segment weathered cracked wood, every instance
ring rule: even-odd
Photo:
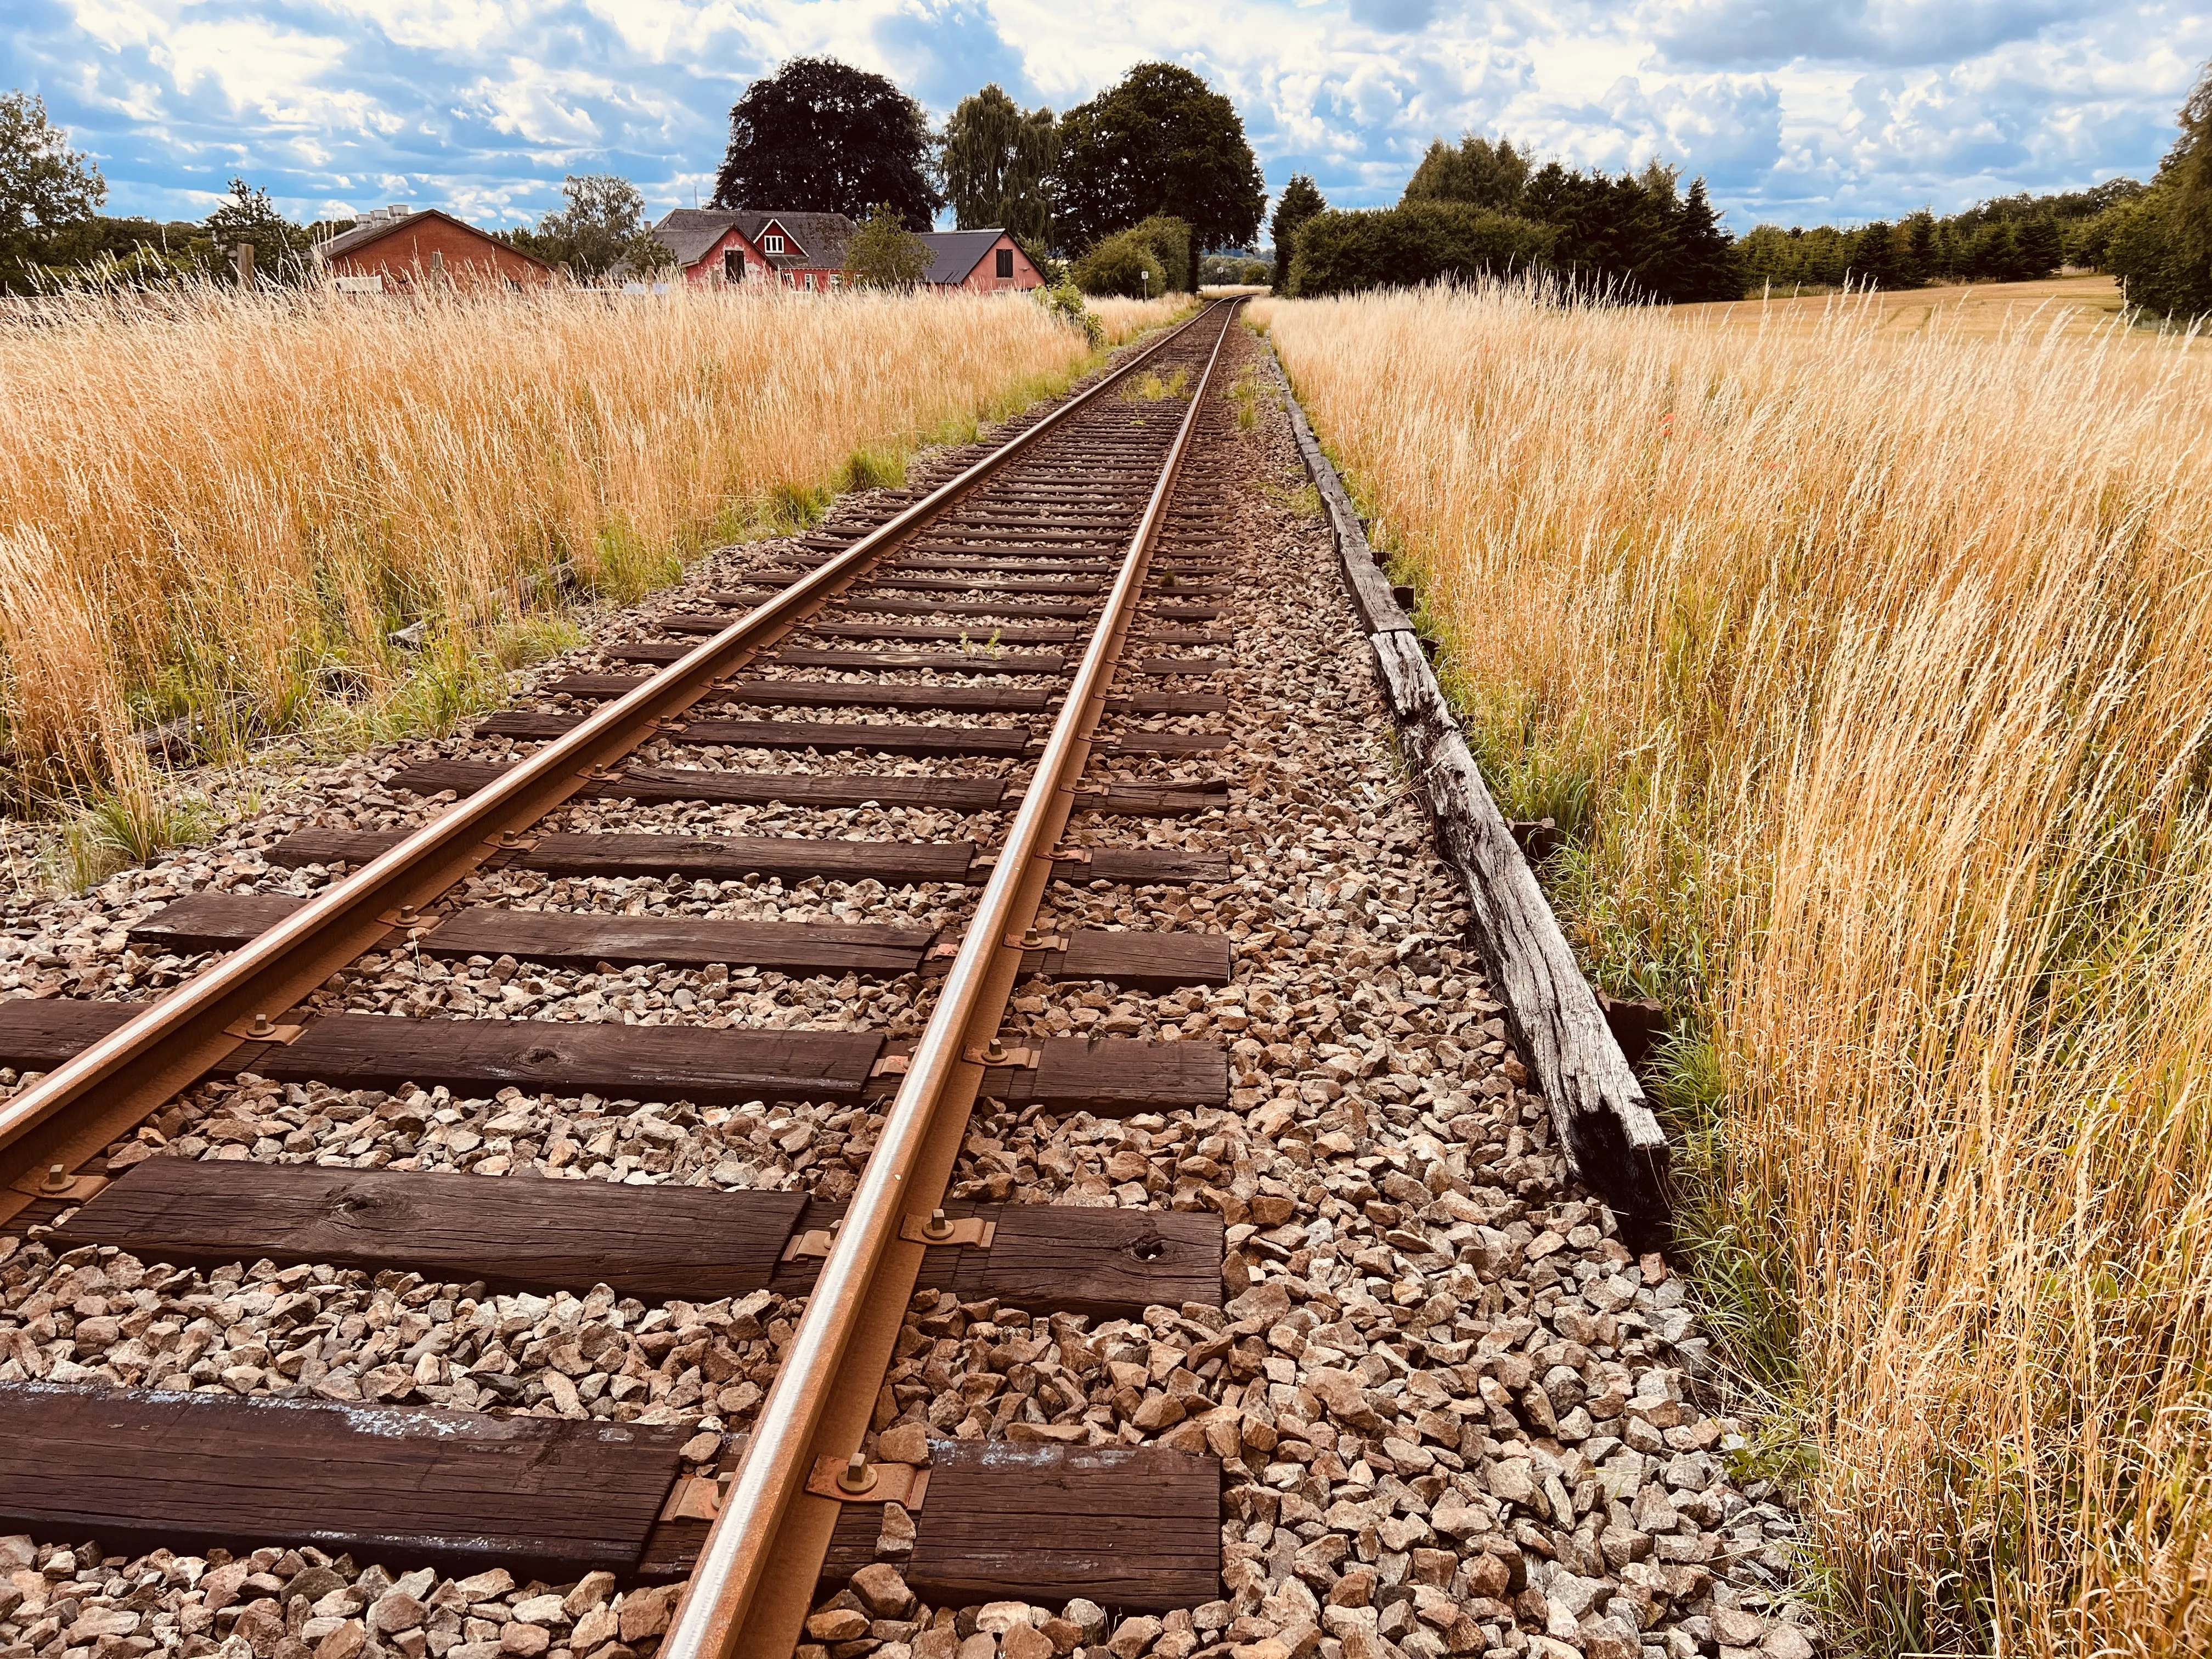
[[[610,780],[590,781],[578,793],[580,798],[633,799],[642,804],[696,801],[721,804],[843,808],[871,805],[920,806],[964,812],[994,810],[1003,804],[1007,785],[997,778],[833,774],[759,773],[721,769],[626,767]],[[442,760],[416,763],[394,775],[387,787],[427,796],[450,790],[463,795],[475,793],[507,769],[497,763]]]
[[[854,974],[892,978],[917,969],[936,935],[933,930],[844,923],[773,922],[688,916],[634,915],[477,906],[460,909],[419,933],[415,943],[424,953],[443,957],[511,956],[525,963],[587,966],[597,962],[698,967],[712,963],[803,975]],[[235,949],[307,902],[303,896],[204,892],[184,896],[131,927],[128,937],[135,943],[184,952]]]
[[[246,1399],[230,1395],[9,1382],[0,1385],[0,1530],[70,1540],[94,1537],[112,1551],[305,1545],[401,1566],[428,1563],[459,1574],[499,1566],[565,1583],[594,1569],[628,1574],[636,1563],[675,1477],[689,1428],[293,1400]]]
[[[1527,861],[1494,803],[1413,634],[1392,630],[1370,636],[1379,680],[1398,723],[1406,758],[1426,793],[1440,849],[1458,872],[1469,896],[1473,929],[1516,1043],[1549,1107],[1575,1174],[1613,1207],[1632,1245],[1646,1249],[1662,1239],[1668,1224],[1666,1138]]]
[[[1210,1211],[1133,1210],[1052,1204],[996,1205],[949,1199],[942,1206],[950,1218],[979,1217],[997,1223],[998,1231],[989,1249],[938,1246],[926,1249],[918,1284],[952,1291],[963,1303],[989,1299],[1037,1315],[1069,1311],[1099,1320],[1139,1317],[1147,1306],[1222,1305],[1225,1228],[1220,1215]],[[818,1260],[804,1258],[781,1265],[769,1287],[785,1296],[807,1294],[822,1267]],[[827,1230],[844,1217],[846,1204],[811,1200],[798,1225],[807,1230]]]
[[[1220,1593],[1221,1470],[1217,1459],[1154,1446],[1096,1447],[990,1442],[933,1441],[931,1482],[905,1577],[915,1592],[939,1605],[957,1606],[1010,1597],[1055,1607],[1078,1595],[1123,1610],[1190,1607],[1217,1598]]]
[[[410,1082],[486,1097],[511,1085],[529,1092],[721,1105],[751,1100],[848,1100],[859,1097],[883,1041],[879,1033],[528,1021],[494,1021],[343,1014],[316,1019],[291,1045],[268,1044],[249,1061],[234,1054],[233,1063],[279,1083],[322,1081],[341,1087],[393,1089]]]
[[[601,834],[554,832],[536,836],[504,858],[516,866],[561,876],[642,876],[728,881],[755,875],[793,881],[817,878],[839,881],[878,880],[887,885],[935,882],[965,884],[970,880],[975,842],[906,842],[769,836],[715,837],[675,834]],[[363,864],[398,845],[407,832],[305,830],[287,836],[264,854],[270,863],[286,867]]]
[[[1469,895],[1473,932],[1519,1048],[1547,1103],[1574,1174],[1613,1208],[1631,1243],[1640,1249],[1662,1244],[1668,1231],[1668,1147],[1661,1127],[1524,854],[1492,798],[1407,619],[1376,563],[1358,515],[1285,380],[1288,410],[1306,467],[1328,509],[1346,587],[1369,634],[1379,684],[1399,726],[1405,757],[1425,793],[1440,848]]]
[[[156,1157],[140,1163],[76,1212],[54,1234],[65,1249],[85,1243],[115,1245],[146,1261],[182,1265],[274,1259],[374,1270],[398,1267],[452,1282],[583,1292],[597,1283],[649,1300],[711,1301],[767,1285],[808,1200],[801,1194],[651,1184],[224,1162]]]
[[[915,1515],[915,1549],[903,1575],[917,1593],[944,1606],[1006,1599],[1056,1607],[1080,1595],[1126,1613],[1199,1605],[1220,1596],[1220,1465],[1216,1458],[1162,1448],[933,1440],[931,1475],[924,1504]],[[883,1512],[881,1504],[844,1504],[822,1571],[823,1583],[841,1583],[872,1559]],[[673,1578],[689,1573],[706,1533],[705,1522],[679,1521],[658,1527],[638,1565],[645,1577]]]

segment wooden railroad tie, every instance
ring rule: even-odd
[[[923,969],[940,939],[937,931],[860,924],[759,921],[518,909],[479,905],[442,918],[433,913],[403,933],[416,947],[440,957],[510,956],[524,964],[588,965],[598,963],[696,967],[714,964],[805,975],[842,975],[892,977]],[[1105,981],[1146,992],[1229,982],[1231,949],[1226,935],[1082,929],[1054,946],[1040,945],[1024,951],[1024,972],[1056,980]],[[237,948],[288,917],[308,901],[295,896],[210,892],[188,896],[130,927],[128,939],[149,949],[189,953]]]
[[[981,883],[991,868],[972,842],[926,843],[789,837],[712,837],[665,834],[585,834],[558,832],[525,837],[499,856],[516,866],[563,876],[623,876],[729,881],[760,875],[793,883],[817,878],[842,881],[874,879],[887,884]],[[1160,848],[1088,848],[1089,859],[1055,866],[1058,879],[1077,882],[1103,880],[1138,885],[1212,883],[1230,878],[1226,854]],[[289,868],[364,865],[400,843],[408,832],[307,830],[287,836],[266,852],[270,863]]]
[[[47,1537],[89,1537],[118,1551],[301,1545],[459,1574],[499,1566],[562,1582],[601,1570],[629,1582],[673,1579],[688,1571],[707,1530],[704,1519],[661,1520],[676,1504],[690,1428],[392,1406],[0,1382],[0,1408],[11,1431],[0,1439],[0,1528]],[[1130,1609],[1192,1605],[1219,1595],[1220,1465],[1212,1456],[1161,1448],[937,1441],[914,1516],[915,1547],[904,1575],[917,1593],[951,1603],[1014,1598],[1054,1604],[1079,1595]],[[847,1504],[823,1577],[842,1579],[873,1559],[883,1504]]]
[[[844,809],[870,805],[920,806],[967,812],[1001,810],[1018,800],[1019,785],[1002,779],[866,775],[773,774],[697,768],[629,767],[586,783],[579,793],[588,797],[634,799],[641,803],[690,802]],[[1078,796],[1077,810],[1132,817],[1183,817],[1225,807],[1227,783],[1217,779],[1167,783],[1113,782],[1097,793]],[[410,766],[393,776],[386,787],[423,795],[473,793],[507,769],[496,763],[439,761]]]
[[[293,1042],[243,1042],[211,1075],[254,1074],[283,1083],[322,1082],[336,1088],[393,1090],[409,1084],[486,1098],[511,1085],[530,1093],[708,1105],[776,1101],[854,1102],[889,1080],[877,1067],[890,1046],[879,1033],[614,1024],[533,1020],[483,1021],[338,1013],[309,1020]],[[1004,1067],[988,1079],[984,1092],[1009,1104],[1109,1117],[1228,1102],[1227,1051],[1203,1038],[1163,1044],[1124,1039],[1051,1038],[1037,1047],[1036,1066]],[[0,1003],[0,1066],[48,1071],[126,1023],[136,1004],[20,998]]]
[[[804,1295],[820,1267],[820,1255],[800,1247],[836,1226],[846,1206],[796,1193],[649,1184],[189,1160],[159,1155],[136,1164],[81,1207],[52,1235],[61,1249],[111,1244],[147,1261],[204,1266],[264,1258],[368,1271],[412,1270],[434,1281],[583,1293],[599,1283],[642,1299],[707,1302],[763,1289]],[[990,1222],[996,1230],[988,1248],[962,1243],[925,1249],[920,1283],[973,1302],[997,1297],[1006,1306],[1109,1318],[1140,1316],[1146,1306],[1221,1305],[1224,1224],[1213,1212],[1155,1212],[1051,1205],[991,1206],[948,1200],[945,1215]]]

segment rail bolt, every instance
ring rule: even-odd
[[[926,1237],[931,1239],[941,1239],[950,1237],[955,1230],[941,1207],[934,1210],[921,1229]]]
[[[71,1186],[71,1178],[65,1164],[58,1163],[50,1166],[41,1181],[42,1189],[50,1192],[64,1192]]]
[[[836,1483],[842,1490],[853,1494],[865,1493],[876,1484],[877,1477],[873,1470],[870,1468],[863,1453],[855,1450],[850,1456],[846,1467],[837,1476]]]
[[[276,1029],[266,1013],[257,1012],[252,1018],[248,1030],[252,1036],[261,1037],[272,1036]]]
[[[986,1045],[982,1054],[984,1063],[990,1065],[1002,1064],[1006,1059],[1006,1052],[1000,1038],[994,1035]]]

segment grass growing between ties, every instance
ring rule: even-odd
[[[723,542],[798,529],[818,518],[836,491],[898,483],[918,446],[958,441],[1065,385],[1097,360],[1084,333],[1036,307],[981,296],[685,291],[647,301],[582,291],[365,301],[328,294],[203,289],[157,295],[76,295],[0,311],[0,785],[17,811],[89,811],[86,848],[139,851],[181,833],[146,802],[155,781],[134,734],[189,715],[192,754],[222,758],[270,732],[305,732],[339,745],[447,728],[495,693],[500,672],[577,642],[562,615],[583,599],[628,600],[677,579],[688,560]],[[1100,319],[1109,345],[1172,318],[1177,306],[1121,305]]]
[[[1509,815],[1554,817],[1573,837],[1544,876],[1601,985],[1661,997],[1683,1017],[1659,1084],[1680,1170],[1685,1255],[1735,1368],[1774,1402],[1752,1457],[1800,1483],[1820,1589],[1859,1645],[1884,1653],[2184,1655],[2212,1651],[2212,358],[2203,348],[2022,314],[2009,328],[1889,327],[1878,304],[1836,300],[1818,322],[1563,306],[1525,287],[1259,307],[1316,425],[1347,464],[1443,644],[1448,685]]]

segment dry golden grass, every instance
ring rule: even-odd
[[[470,675],[527,647],[520,633],[566,592],[626,596],[673,577],[683,556],[750,527],[803,518],[835,487],[894,480],[906,453],[925,439],[956,439],[1066,379],[1087,357],[1084,337],[1036,306],[998,298],[690,291],[649,302],[582,292],[390,302],[204,290],[141,302],[82,298],[0,313],[0,709],[21,789],[146,783],[126,734],[150,720],[201,706],[279,729],[325,720],[342,704],[362,731],[435,722],[465,702]],[[1114,307],[1104,320],[1116,342],[1172,313],[1165,302]],[[390,645],[392,630],[424,617],[432,625],[420,651]]]
[[[1706,303],[1677,308],[1678,319],[1698,321],[1723,318],[1736,327],[1818,331],[1832,303],[1849,306],[1860,325],[1894,337],[1936,327],[1951,337],[2000,338],[2026,325],[2039,331],[2056,324],[2070,336],[2087,339],[2107,331],[2125,307],[2118,283],[2112,276],[2088,275],[2023,282],[1890,290],[1846,296],[1817,293],[1792,297],[1784,291],[1746,301]],[[2135,337],[2154,342],[2155,334],[2145,330]]]
[[[1667,1086],[1686,1173],[1687,1234],[1714,1322],[1778,1413],[1771,1450],[1805,1448],[1806,1511],[1832,1605],[1876,1651],[2181,1655],[2212,1652],[2212,352],[2067,335],[2063,320],[1967,340],[1942,323],[1893,335],[1883,303],[1829,307],[1816,327],[1750,330],[1712,315],[1550,308],[1517,290],[1261,306],[1298,390],[1421,581],[1475,739],[1510,811],[1554,812],[1582,835],[1558,890],[1602,979],[1659,991],[1695,1016]]]

